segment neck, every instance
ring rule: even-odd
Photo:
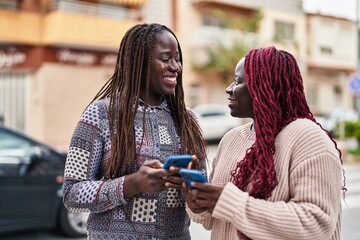
[[[252,123],[250,127],[250,130],[254,132],[255,132],[255,123]]]
[[[161,104],[164,101],[165,97],[163,96],[161,96],[157,99],[151,99],[149,97],[146,101],[144,98],[140,98],[145,102],[146,105],[151,107],[153,106],[157,106]]]

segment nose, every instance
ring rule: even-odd
[[[171,59],[170,62],[169,66],[171,71],[176,72],[180,72],[181,70],[181,66],[175,59]]]
[[[230,95],[232,93],[233,89],[234,82],[230,84],[225,90],[226,93]]]

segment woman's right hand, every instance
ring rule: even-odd
[[[124,197],[131,197],[141,192],[154,193],[158,193],[166,189],[165,185],[166,179],[163,178],[173,174],[167,170],[162,168],[162,163],[157,160],[146,160],[140,168],[138,172],[125,176],[124,183]]]

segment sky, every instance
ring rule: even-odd
[[[357,17],[356,10],[357,1],[359,3],[358,6],[360,5],[360,0],[303,0],[303,4],[304,8],[307,12],[314,12],[314,13],[318,12],[322,14],[329,15],[337,16],[338,17],[342,17],[353,20],[355,21]],[[360,11],[358,11],[359,13],[359,18],[360,16]]]

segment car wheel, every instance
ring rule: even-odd
[[[59,216],[59,221],[60,231],[66,235],[69,236],[73,237],[77,237],[86,236],[87,232],[87,221],[89,214],[90,213],[76,213],[70,212],[61,204]]]

